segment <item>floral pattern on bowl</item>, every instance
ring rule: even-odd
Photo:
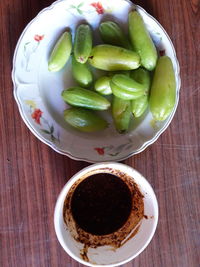
[[[117,6],[115,0],[106,1],[106,0],[97,1],[85,0],[60,0],[55,2],[49,7],[41,11],[27,26],[23,32],[17,44],[14,56],[12,76],[14,85],[14,95],[18,105],[20,113],[24,121],[31,131],[43,142],[47,144],[59,153],[66,155],[74,159],[92,162],[108,161],[112,160],[119,161],[142,151],[148,146],[157,140],[161,133],[167,128],[175,113],[178,104],[180,84],[179,65],[173,45],[167,34],[160,24],[150,15],[145,10],[129,1],[125,0],[119,0]],[[79,132],[67,125],[64,120],[62,115],[67,106],[62,100],[60,95],[63,89],[75,84],[72,78],[71,71],[71,62],[69,61],[63,70],[57,73],[52,73],[48,72],[47,65],[49,54],[56,40],[66,27],[70,27],[73,36],[77,25],[84,20],[93,27],[94,37],[95,42],[100,43],[98,28],[99,23],[104,19],[111,19],[117,22],[127,31],[127,20],[129,11],[135,7],[142,16],[156,46],[160,55],[166,54],[171,57],[176,75],[176,104],[172,113],[166,121],[162,122],[155,122],[152,117],[149,111],[140,119],[134,119],[129,133],[121,135],[116,132],[111,121],[109,114],[104,114],[110,123],[108,128],[102,132],[89,134]]]

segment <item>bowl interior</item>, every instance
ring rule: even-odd
[[[112,20],[118,22],[127,34],[127,21],[129,12],[134,6],[131,2],[123,0],[119,0],[117,5],[115,0],[105,1],[101,1],[96,4],[92,1],[80,1],[64,0],[55,2],[52,6],[42,11],[27,27],[24,31],[18,43],[16,50],[14,59],[13,78],[15,86],[14,92],[22,116],[27,125],[35,135],[54,149],[59,152],[70,156],[76,159],[80,159],[92,162],[115,160],[121,160],[133,154],[141,151],[149,144],[155,141],[161,132],[167,127],[173,116],[177,105],[175,106],[174,111],[166,121],[162,122],[155,122],[148,110],[141,118],[133,120],[129,132],[125,134],[121,135],[116,132],[111,119],[110,111],[102,112],[101,115],[105,117],[109,123],[109,127],[105,131],[94,133],[81,133],[67,125],[63,118],[63,111],[67,108],[67,104],[62,100],[61,95],[62,90],[67,88],[76,84],[72,77],[70,59],[64,69],[56,73],[50,73],[47,66],[49,55],[56,41],[62,32],[68,27],[71,29],[73,37],[77,25],[83,22],[87,22],[92,26],[94,35],[94,44],[102,43],[99,36],[98,26],[101,21],[108,20]],[[141,8],[137,6],[138,10],[142,16],[153,39],[159,51],[171,57],[176,74],[177,84],[177,102],[178,104],[179,78],[179,69],[178,64],[173,46],[165,31],[156,21]],[[103,71],[94,71],[94,77],[98,77],[104,73]]]

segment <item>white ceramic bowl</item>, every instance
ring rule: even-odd
[[[73,258],[83,264],[90,266],[110,266],[118,266],[131,260],[140,254],[147,246],[151,240],[155,232],[158,220],[158,206],[156,197],[151,186],[145,178],[138,172],[134,169],[126,165],[119,163],[107,162],[109,163],[102,163],[94,164],[83,169],[72,177],[63,188],[57,200],[54,215],[54,224],[57,237],[64,250]],[[144,213],[149,219],[142,219],[141,224],[137,233],[137,234],[120,247],[114,250],[110,246],[105,246],[94,248],[89,248],[87,255],[89,259],[89,262],[85,261],[80,255],[84,245],[76,241],[71,235],[63,220],[63,209],[64,201],[69,190],[76,181],[82,177],[87,177],[87,173],[91,175],[92,171],[101,169],[105,170],[105,168],[117,170],[133,178],[135,183],[137,184],[141,192],[144,196]]]
[[[75,159],[91,162],[112,161],[119,161],[142,151],[148,146],[153,143],[168,126],[172,119],[176,110],[178,104],[180,84],[179,67],[174,47],[168,35],[159,23],[143,9],[129,1],[123,0],[118,0],[116,5],[116,0],[102,0],[98,1],[90,0],[61,0],[54,3],[49,7],[43,10],[27,25],[20,38],[16,47],[13,62],[13,70],[12,75],[14,86],[14,95],[18,105],[20,113],[24,121],[31,131],[43,142],[47,144],[56,151]],[[89,134],[81,133],[67,125],[63,118],[63,111],[67,106],[61,98],[61,94],[62,90],[75,84],[71,76],[71,62],[69,61],[64,69],[57,73],[49,73],[47,64],[49,55],[55,42],[66,27],[70,27],[73,35],[77,24],[83,21],[89,22],[93,29],[95,43],[101,43],[97,27],[102,20],[111,19],[117,22],[127,31],[127,20],[129,11],[135,7],[142,16],[147,27],[160,53],[164,53],[172,59],[176,77],[176,103],[173,111],[169,117],[163,122],[155,122],[149,111],[141,118],[134,121],[129,132],[123,135],[118,134],[114,128],[109,115],[110,126],[102,132]]]

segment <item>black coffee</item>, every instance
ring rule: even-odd
[[[104,235],[112,233],[116,231],[121,227],[122,227],[127,220],[130,214],[132,207],[132,200],[131,193],[128,187],[124,181],[118,177],[114,175],[107,173],[100,173],[91,176],[83,180],[77,187],[73,193],[71,201],[71,209],[73,218],[80,228],[89,233],[96,235]]]

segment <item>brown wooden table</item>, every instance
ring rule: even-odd
[[[81,266],[67,255],[58,243],[54,230],[53,221],[54,206],[59,192],[68,179],[78,171],[89,164],[72,160],[55,152],[32,135],[21,119],[13,95],[13,87],[11,79],[12,58],[16,43],[22,31],[28,22],[35,17],[40,10],[52,3],[52,0],[0,0],[0,42],[1,46],[0,69],[0,171],[0,267],[49,266],[70,267]],[[125,266],[166,267],[199,267],[200,259],[200,150],[200,61],[200,0],[170,0],[166,1],[152,0],[149,1],[134,1],[142,6],[156,18],[160,21],[171,37],[176,49],[181,68],[182,85],[179,106],[172,123],[155,144],[152,145],[140,154],[126,160],[125,163],[134,167],[147,177],[154,189],[158,198],[160,215],[157,231],[150,245],[140,256]]]

